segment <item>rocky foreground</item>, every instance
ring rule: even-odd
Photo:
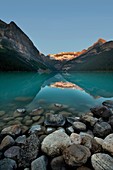
[[[83,115],[79,117],[66,117],[61,114],[54,114],[50,113],[46,114],[45,119],[41,122],[37,124],[37,122],[28,129],[20,124],[9,126],[1,130],[0,137],[0,170],[11,170],[15,169],[34,170],[80,170],[113,170],[113,101],[105,101],[101,107],[91,108],[91,112]],[[37,117],[40,112],[40,108],[31,112],[31,114],[37,114]],[[26,110],[22,109],[17,109],[18,114],[24,114]],[[57,107],[61,107],[58,104]]]

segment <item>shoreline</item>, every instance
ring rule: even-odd
[[[59,114],[48,113],[45,117],[40,124],[36,123],[38,120],[39,113],[41,113],[41,108],[33,110],[31,113],[37,120],[31,127],[27,127],[19,124],[12,125],[5,128],[1,130],[0,135],[0,168],[4,170],[22,169],[25,170],[47,170],[76,170],[96,170],[100,169],[108,170],[112,170],[113,164],[113,102],[105,101],[101,107],[91,108],[91,112],[85,114],[78,117],[72,116],[66,116]],[[21,109],[17,109],[18,114],[24,114],[25,110]],[[61,107],[58,104],[57,107]]]

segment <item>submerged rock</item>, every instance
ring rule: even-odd
[[[110,108],[113,108],[113,100],[107,100],[102,103],[105,107],[106,106]]]
[[[46,117],[44,124],[47,126],[58,126],[56,127],[60,126],[63,126],[65,123],[65,118],[60,114],[47,114]]]

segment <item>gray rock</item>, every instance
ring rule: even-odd
[[[37,116],[41,115],[44,111],[44,108],[43,110],[40,106],[39,108],[32,110],[33,111],[29,114],[32,116]]]
[[[94,135],[98,137],[104,137],[110,134],[112,129],[111,130],[111,126],[106,122],[99,122],[101,123],[96,123],[93,130]]]
[[[73,125],[73,127],[75,130],[80,132],[81,131],[86,131],[86,125],[84,123],[80,122],[74,122]]]
[[[111,126],[113,129],[113,116],[111,116],[110,118],[109,116],[109,121],[108,122]]]
[[[65,124],[65,118],[60,114],[53,114],[55,115],[51,114],[47,114],[46,117],[44,124],[47,126],[53,126],[57,127],[62,126]]]
[[[18,144],[25,144],[26,142],[26,136],[25,135],[21,135],[23,136],[18,136],[20,137],[16,138],[15,142]]]
[[[31,166],[31,170],[46,170],[47,168],[46,169],[48,162],[48,160],[46,156],[42,156],[38,158],[33,161],[32,160]]]
[[[0,110],[0,117],[5,115],[5,111],[4,110]]]
[[[3,158],[5,159],[0,160],[0,170],[13,170],[17,168],[17,165],[15,161],[14,160],[7,158]]]
[[[14,125],[7,127],[2,130],[1,133],[2,134],[8,134],[13,136],[18,135],[20,134],[21,130],[21,126],[19,125]]]
[[[67,134],[69,134],[69,135],[75,132],[74,131],[74,130],[72,126],[71,126],[67,128],[66,129]]]
[[[13,159],[18,157],[19,156],[20,148],[19,146],[13,146],[11,147],[4,152],[4,156],[10,158],[12,158]]]
[[[67,122],[71,124],[72,124],[77,121],[77,122],[81,119],[78,117],[67,117]]]
[[[109,152],[113,155],[113,133],[109,135],[104,139],[104,140],[102,145],[103,149],[107,150]]]
[[[98,144],[102,146],[104,141],[102,138],[94,137],[94,138]]]
[[[81,144],[82,140],[80,134],[74,133],[73,132],[70,136],[71,142],[74,144]]]
[[[19,108],[18,107],[17,112],[21,113],[25,113],[26,111],[27,110],[23,108]]]
[[[42,130],[42,126],[37,124],[38,125],[33,125],[30,129],[28,133],[33,134],[31,133],[36,133]]]
[[[60,156],[53,158],[51,162],[51,169],[54,170],[66,170],[66,166],[65,162],[63,158],[63,156]]]
[[[102,153],[99,153],[92,155],[91,159],[92,167],[93,165],[94,170],[113,170],[113,158],[107,154]]]
[[[34,160],[37,156],[39,152],[39,149],[40,145],[38,137],[34,134],[32,134],[26,139],[26,143],[25,144],[21,146],[19,158],[18,157],[19,161],[18,159],[19,165],[19,167],[27,167],[31,164],[29,163]]]
[[[7,135],[8,136],[4,137],[0,145],[0,150],[3,150],[10,146],[11,146],[16,142],[14,140],[11,136]]]
[[[49,134],[57,130],[55,129],[57,128],[51,127],[47,127],[46,130],[46,134]]]
[[[43,152],[47,154],[49,156],[56,156],[60,155],[61,151],[63,150],[71,144],[71,141],[69,137],[66,133],[60,131],[56,131],[50,134],[46,137],[44,139],[42,143],[42,144],[41,148]]]
[[[81,144],[89,148],[90,150],[92,147],[92,143],[93,137],[90,135],[86,133],[82,132],[80,132],[81,142]]]
[[[105,106],[100,106],[102,107],[98,107],[92,108],[90,109],[93,114],[98,117],[102,117],[104,119],[108,119],[112,114],[111,110]]]
[[[63,153],[63,157],[66,163],[67,164],[73,167],[80,166],[86,163],[88,158],[91,156],[90,150],[86,147],[82,145],[74,144],[72,144],[72,145],[65,149]]]
[[[95,124],[98,120],[98,119],[88,114],[84,114],[86,115],[82,115],[80,118],[80,120],[84,122],[85,123],[89,124],[90,126],[94,126]]]
[[[107,100],[102,103],[105,107],[106,106],[110,108],[113,108],[113,100]]]

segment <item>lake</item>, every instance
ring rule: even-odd
[[[10,72],[4,73],[0,72],[0,107],[1,123],[4,118],[12,117],[15,110],[19,108],[25,108],[28,113],[37,108],[41,107],[47,112],[52,111],[54,113],[59,110],[54,107],[61,107],[61,111],[66,110],[64,111],[70,112],[76,116],[77,116],[90,111],[90,108],[99,105],[101,105],[103,101],[108,100],[108,99],[113,100],[113,72],[81,72],[56,74],[54,73],[46,74],[42,74],[30,72]],[[5,123],[1,125],[2,127]]]

